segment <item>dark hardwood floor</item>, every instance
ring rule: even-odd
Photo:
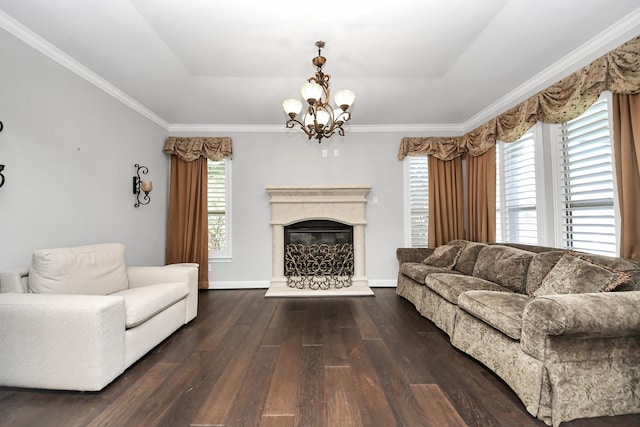
[[[265,299],[263,290],[200,291],[199,316],[149,353],[101,392],[96,393],[32,390],[0,387],[0,426],[275,426],[365,426],[545,426],[530,416],[510,389],[498,378],[480,364],[452,347],[447,336],[420,315],[410,303],[395,295],[395,289],[375,289],[376,297],[346,298]],[[640,415],[578,420],[561,424],[565,427],[628,427],[640,425]]]

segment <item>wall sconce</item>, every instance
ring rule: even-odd
[[[138,207],[141,205],[147,205],[150,201],[149,193],[152,191],[153,186],[151,181],[143,181],[141,178],[140,173],[144,174],[148,174],[148,168],[145,166],[141,166],[135,163],[136,171],[136,176],[133,176],[133,193],[136,197],[136,202],[133,207]],[[141,201],[140,194],[143,191],[144,195]]]

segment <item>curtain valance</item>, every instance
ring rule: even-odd
[[[540,92],[477,128],[459,137],[407,137],[402,139],[397,159],[402,160],[407,156],[428,155],[447,161],[466,153],[475,157],[483,154],[495,144],[496,140],[515,142],[538,121],[549,123],[562,123],[577,117],[589,108],[605,90],[620,94],[640,94],[640,37],[637,37],[599,58],[588,65],[548,88]]]
[[[164,147],[164,152],[168,154],[174,155],[185,162],[191,162],[200,157],[203,157],[213,161],[219,161],[225,158],[232,158],[232,139],[229,137],[169,137]]]

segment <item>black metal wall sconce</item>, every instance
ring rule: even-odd
[[[133,193],[136,197],[136,202],[133,207],[138,207],[142,205],[147,205],[150,201],[149,193],[152,191],[153,186],[151,181],[145,181],[141,179],[140,173],[144,174],[148,174],[148,168],[145,166],[140,166],[139,164],[135,164],[136,174],[133,178]],[[145,193],[141,201],[141,192]]]
[[[4,171],[5,165],[0,165],[0,187],[2,187],[3,186],[5,182],[5,178],[2,172]],[[0,132],[2,132],[4,126],[2,122],[0,120]]]

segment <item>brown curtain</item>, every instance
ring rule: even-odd
[[[449,161],[443,161],[433,156],[429,156],[428,163],[429,175],[428,173],[429,201],[428,243],[430,247],[434,247],[445,244],[451,240],[464,238],[463,188],[462,165],[462,156]]]
[[[171,156],[171,171],[166,256],[166,263],[194,262],[199,264],[198,286],[205,289],[209,287],[208,282],[208,223],[207,200],[207,159],[202,157],[188,163],[175,156]]]
[[[467,226],[466,239],[478,242],[494,242],[496,230],[496,147],[494,146],[480,156],[475,157],[467,156],[466,161],[466,200],[467,204],[466,215],[466,222]]]
[[[219,161],[223,159],[232,157],[232,140],[228,137],[169,137],[165,143],[164,152],[171,155],[171,171],[167,238],[166,257],[165,263],[195,262],[199,264],[198,287],[205,289],[209,287],[208,274],[208,233],[207,182],[208,174],[207,160]]]
[[[613,94],[613,101],[614,153],[618,191],[618,197],[621,215],[620,256],[640,260],[640,126],[640,94],[632,95]]]

